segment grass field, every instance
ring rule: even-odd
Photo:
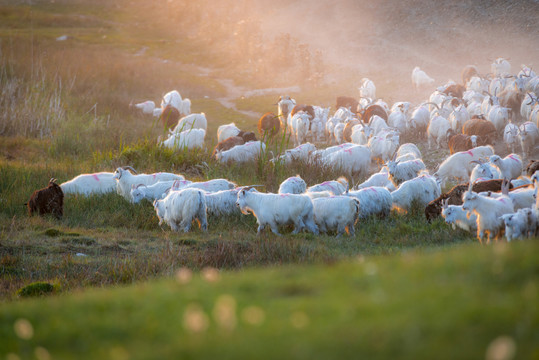
[[[257,237],[254,216],[209,219],[209,232],[174,233],[160,226],[151,203],[134,205],[115,194],[65,197],[64,218],[28,217],[25,204],[34,190],[44,187],[52,176],[60,183],[82,173],[113,171],[118,166],[131,165],[141,172],[167,171],[184,174],[190,180],[226,178],[240,185],[261,184],[261,191],[276,192],[282,180],[299,173],[309,185],[340,176],[336,171],[299,164],[269,166],[266,158],[250,166],[221,166],[210,157],[218,125],[234,122],[242,129],[256,131],[256,120],[238,111],[274,112],[276,98],[266,95],[232,98],[237,110],[225,107],[218,99],[228,95],[220,79],[230,79],[245,87],[255,89],[297,85],[302,72],[316,68],[295,58],[279,77],[268,77],[269,70],[283,61],[267,41],[269,55],[254,63],[229,60],[238,53],[255,55],[256,24],[242,24],[233,37],[225,24],[199,25],[197,21],[208,2],[169,2],[162,8],[143,1],[35,1],[32,5],[0,3],[0,358],[111,358],[115,359],[172,358],[404,358],[452,359],[457,358],[516,359],[539,358],[537,240],[480,246],[471,234],[453,230],[440,219],[428,225],[419,207],[406,215],[393,214],[385,219],[371,218],[358,223],[355,237],[314,236],[306,233],[277,237],[269,232]],[[192,112],[204,112],[209,120],[204,149],[190,152],[166,150],[157,146],[157,138],[166,134],[156,120],[130,112],[127,104],[149,99],[159,102],[162,95],[175,88],[192,101]],[[319,87],[315,82],[300,83],[306,90],[301,94],[305,103],[331,104],[335,94],[359,81],[360,73],[342,83]],[[276,154],[291,144],[277,140],[267,145]],[[436,152],[425,157],[429,168],[446,153]],[[224,1],[211,10],[230,17]],[[278,38],[275,42],[289,41],[293,46],[295,39]],[[171,23],[154,21],[167,15]],[[64,42],[55,39],[68,34]]]

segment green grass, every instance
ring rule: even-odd
[[[484,358],[489,345],[501,336],[515,346],[514,358],[530,359],[537,356],[537,328],[539,324],[537,283],[539,270],[536,241],[495,245],[488,248],[472,244],[439,251],[409,251],[396,256],[369,256],[328,266],[289,266],[220,273],[211,276],[211,272],[182,273],[178,278],[106,290],[94,290],[79,294],[5,304],[0,310],[0,346],[2,352],[27,356],[41,346],[54,358],[105,358],[120,354],[133,358],[257,358],[340,359],[344,358],[401,359],[434,358],[439,359]],[[33,330],[33,336],[25,341],[25,324],[21,319],[28,321]]]

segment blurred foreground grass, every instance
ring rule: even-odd
[[[537,241],[498,244],[488,247],[472,244],[436,251],[409,251],[392,257],[382,256],[361,257],[331,266],[289,266],[231,272],[206,268],[199,272],[180,270],[174,278],[122,288],[89,291],[62,296],[20,301],[3,305],[0,311],[0,355],[15,354],[27,359],[34,353],[45,352],[52,358],[127,358],[131,359],[174,358],[273,359],[277,358],[320,359],[364,358],[373,359],[465,359],[532,359],[538,356],[539,318]],[[489,351],[501,355],[508,353],[506,357],[486,356]]]

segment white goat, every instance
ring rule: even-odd
[[[133,203],[138,203],[144,199],[146,199],[151,202],[164,198],[167,194],[167,192],[172,186],[175,181],[181,181],[179,180],[171,180],[167,181],[161,181],[154,184],[148,185],[143,184],[133,185],[132,186],[130,194]]]
[[[383,187],[387,188],[390,192],[396,190],[396,188],[389,178],[389,172],[379,172],[371,175],[367,180],[360,184],[355,188],[359,189],[357,190],[373,186]]]
[[[194,220],[198,221],[200,227],[203,231],[207,231],[206,199],[203,191],[198,189],[183,189],[185,190],[171,192],[163,199],[154,201],[154,208],[159,219],[159,226],[164,222],[168,224],[174,232],[181,229],[185,232],[190,231],[191,224]]]
[[[171,133],[178,133],[193,129],[200,129],[207,130],[207,121],[206,117],[204,113],[196,114],[192,114],[182,117],[178,122],[178,123],[172,131],[171,129]]]
[[[417,107],[413,111],[408,122],[408,126],[407,126],[409,130],[413,135],[418,136],[422,135],[427,129],[429,123],[430,117],[430,113],[428,108],[426,104],[422,104]]]
[[[254,161],[263,153],[265,152],[266,147],[264,143],[259,141],[252,141],[246,143],[242,145],[237,145],[232,148],[228,150],[216,152],[216,158],[219,162],[224,163],[234,162],[238,163],[242,163]]]
[[[312,200],[314,213],[314,219],[319,228],[320,232],[325,233],[329,230],[337,231],[337,237],[339,237],[346,232],[351,236],[354,236],[355,232],[354,226],[358,219],[359,209],[359,201],[353,198],[345,196],[334,196],[330,197],[321,197]]]
[[[336,151],[324,156],[324,165],[332,168],[352,177],[357,176],[364,176],[368,174],[371,161],[371,151],[368,147],[361,145],[353,145],[353,146]]]
[[[290,96],[282,95],[284,96],[280,96],[279,101],[277,104],[278,106],[278,116],[280,120],[281,124],[281,128],[282,128],[284,133],[288,127],[287,120],[289,116],[289,115],[296,104],[295,100],[290,98]]]
[[[328,191],[335,195],[341,195],[346,192],[349,188],[349,184],[347,179],[343,177],[340,177],[336,180],[326,181],[322,183],[311,186],[307,188],[307,192],[317,192]]]
[[[389,215],[392,207],[392,197],[390,191],[385,187],[370,186],[356,191],[349,191],[346,195],[356,198],[360,202],[359,215],[359,219],[364,219],[374,215],[381,217],[385,217]]]
[[[446,182],[449,178],[455,178],[464,182],[468,181],[470,173],[475,165],[472,161],[478,161],[483,158],[487,158],[494,154],[494,149],[488,145],[486,146],[481,146],[465,151],[458,152],[450,156],[439,165],[438,169],[434,175],[440,182],[442,187],[444,187]]]
[[[448,119],[451,125],[451,128],[457,132],[461,132],[463,124],[468,120],[470,119],[470,116],[466,107],[462,104],[461,104],[455,108],[450,114]]]
[[[85,196],[89,196],[95,194],[102,194],[116,191],[116,181],[114,178],[114,174],[110,172],[98,172],[100,173],[88,174],[81,174],[72,179],[61,184],[60,185],[64,194],[80,194]]]
[[[473,169],[470,175],[470,180],[469,178],[470,183],[474,183],[480,181],[485,181],[495,179],[502,179],[501,174],[498,168],[493,164],[489,162],[477,161],[471,161],[477,164]]]
[[[476,232],[477,228],[477,217],[474,213],[469,217],[467,216],[467,212],[462,209],[462,205],[448,205],[444,202],[441,215],[445,220],[446,223],[451,225],[453,229],[456,229],[457,227],[470,232]]]
[[[288,149],[281,155],[277,158],[270,160],[273,163],[282,161],[286,165],[290,165],[292,162],[297,161],[308,162],[311,153],[316,150],[316,146],[310,143],[304,143],[292,149]]]
[[[494,61],[491,65],[491,73],[495,76],[501,76],[510,75],[511,73],[511,66],[509,62],[505,59],[500,57],[495,60]]]
[[[149,100],[140,103],[134,104],[135,105],[131,104],[128,106],[132,107],[132,106],[139,110],[142,114],[147,115],[153,115],[154,111],[154,110],[156,106],[154,101]]]
[[[427,129],[428,145],[429,149],[432,149],[433,140],[439,150],[442,146],[442,144],[447,145],[447,139],[448,131],[451,127],[451,126],[448,120],[441,116],[435,116],[430,122]]]
[[[361,81],[361,86],[357,89],[359,89],[360,97],[367,98],[375,99],[376,97],[376,87],[373,81],[367,78],[363,78]]]
[[[495,199],[480,195],[472,191],[471,190],[471,182],[470,187],[463,195],[463,203],[462,208],[470,214],[474,213],[477,217],[477,238],[481,243],[487,233],[488,234],[487,243],[493,238],[498,238],[502,230],[503,224],[501,217],[503,214],[514,213],[514,208],[511,199],[506,196]]]
[[[171,187],[171,191],[176,191],[187,188],[194,188],[202,190],[206,192],[214,192],[233,189],[236,187],[236,184],[225,179],[212,179],[207,181],[201,182],[195,182],[178,180],[173,183]]]
[[[510,154],[502,159],[499,155],[494,155],[490,156],[490,162],[495,165],[500,169],[501,174],[501,178],[504,178],[510,180],[516,179],[522,175],[523,168],[523,164],[522,160],[520,156],[516,154]]]
[[[422,160],[418,159],[413,159],[415,160],[410,160],[401,162],[397,161],[388,161],[387,165],[389,172],[389,178],[393,184],[397,187],[403,182],[414,178],[418,176],[421,171],[426,170],[426,167]]]
[[[239,215],[240,211],[236,204],[237,196],[240,189],[238,188],[234,188],[236,189],[224,190],[209,193],[205,193],[206,204],[207,208],[207,214],[217,217],[223,216],[234,215]]]
[[[223,125],[222,125],[218,127],[217,134],[217,141],[218,143],[231,137],[237,136],[240,132],[241,130],[234,124],[236,123],[231,123]]]
[[[391,193],[392,199],[392,208],[400,212],[405,213],[409,211],[413,203],[416,202],[423,208],[430,202],[440,196],[441,192],[440,187],[434,177],[427,175],[423,175],[404,182],[395,190]]]
[[[242,213],[246,215],[251,211],[257,219],[258,227],[257,234],[261,234],[266,226],[270,226],[271,230],[274,234],[280,235],[278,227],[280,225],[294,224],[293,234],[298,233],[305,228],[315,234],[319,233],[318,228],[314,221],[313,205],[311,199],[308,195],[288,194],[282,194],[260,193],[253,189],[244,189],[239,191],[236,204],[240,209]]]
[[[126,168],[118,167],[113,176],[117,183],[117,193],[129,201],[132,201],[131,192],[132,187],[140,184],[151,185],[160,181],[177,180],[185,180],[183,176],[171,173],[162,172],[150,174],[132,174],[128,169],[133,169],[130,167],[124,167]]]
[[[503,135],[504,142],[509,150],[512,152],[515,152],[515,146],[519,141],[519,136],[518,138],[519,130],[518,126],[510,122],[505,126],[504,130]]]
[[[406,143],[401,145],[400,145],[396,152],[396,156],[397,158],[406,154],[412,154],[415,159],[422,159],[422,155],[419,149],[416,144],[410,143]]]
[[[531,208],[526,208],[524,209],[518,209],[515,213],[507,214],[502,215],[501,218],[504,223],[505,227],[505,236],[508,242],[514,239],[521,239],[529,236],[530,231],[531,232],[530,228],[529,219],[534,215]]]
[[[534,149],[536,143],[539,138],[539,130],[536,124],[529,122],[525,122],[519,126],[519,135],[523,154],[523,158],[527,158],[531,154]]]
[[[434,79],[430,77],[422,70],[418,67],[417,66],[413,69],[411,77],[413,86],[418,90],[423,87],[432,85],[434,83]]]
[[[165,140],[160,143],[161,146],[172,149],[182,150],[187,149],[189,150],[197,148],[202,149],[204,144],[205,133],[206,133],[204,129],[191,129],[180,132],[175,132],[171,133],[169,137]]]
[[[368,142],[368,146],[372,152],[371,157],[377,159],[383,163],[384,163],[392,158],[399,145],[399,136],[397,132],[392,132],[385,135],[377,135],[370,138]]]
[[[503,130],[509,121],[510,119],[509,111],[511,110],[510,108],[499,106],[501,105],[493,105],[490,109],[488,113],[487,119],[492,122],[495,126],[498,133],[502,133]]]
[[[306,182],[298,175],[288,178],[281,183],[278,192],[280,194],[301,194],[306,192],[307,188]]]

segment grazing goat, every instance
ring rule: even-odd
[[[167,192],[172,186],[174,182],[179,180],[170,180],[168,181],[161,181],[154,184],[148,185],[143,184],[133,185],[132,186],[130,194],[132,199],[132,202],[136,204],[145,199],[153,203],[154,200],[158,200],[163,198],[166,196]]]
[[[235,205],[237,198],[238,193],[240,189],[236,187],[235,189],[216,191],[218,192],[205,193],[205,197],[207,210],[207,214],[213,216],[217,217],[233,215],[239,215],[241,210]]]
[[[56,179],[51,178],[47,187],[34,191],[29,200],[25,205],[27,206],[29,216],[32,216],[36,212],[41,216],[48,214],[52,214],[59,220],[63,215],[63,204],[64,194],[60,186],[55,183]]]
[[[212,158],[216,158],[216,156],[217,152],[222,151],[230,150],[231,149],[237,145],[243,145],[245,142],[243,138],[239,136],[233,136],[219,142],[215,147],[211,155]]]
[[[102,194],[116,191],[116,180],[113,178],[114,174],[110,172],[98,172],[100,173],[86,174],[81,174],[72,179],[61,184],[60,185],[64,194],[80,194],[85,196],[89,196],[95,194]]]
[[[473,165],[472,161],[477,161],[482,158],[487,158],[494,154],[494,149],[488,145],[486,146],[480,146],[467,151],[458,152],[450,156],[439,165],[438,169],[434,175],[440,181],[441,187],[444,187],[446,182],[450,178],[455,178],[461,180],[467,181],[472,170],[475,165]]]
[[[408,212],[414,202],[417,202],[422,208],[430,202],[440,196],[441,190],[435,178],[427,175],[423,175],[404,182],[395,190],[391,194],[392,198],[393,208],[399,212]]]
[[[390,192],[396,190],[396,188],[389,178],[389,172],[379,172],[371,175],[367,180],[360,184],[356,186],[357,190],[373,186],[386,187]]]
[[[296,176],[288,178],[281,183],[278,192],[280,194],[302,194],[306,192],[307,188],[306,182],[299,176],[301,175],[296,175]]]
[[[396,161],[389,161],[387,165],[389,172],[389,178],[393,184],[397,187],[403,182],[414,178],[418,176],[421,171],[426,170],[426,167],[422,160],[418,159],[403,161],[402,162]]]
[[[328,181],[322,182],[324,183],[314,185],[307,188],[307,192],[317,192],[328,191],[334,195],[341,195],[346,192],[347,192],[349,188],[349,184],[347,179],[343,177],[340,177],[336,180]]]
[[[429,149],[432,149],[432,141],[436,144],[439,150],[445,142],[446,145],[448,141],[448,132],[451,126],[448,120],[441,116],[435,116],[430,122],[427,129],[428,145]]]
[[[392,206],[393,200],[390,191],[385,187],[370,186],[356,191],[349,191],[346,195],[356,198],[359,202],[359,213],[358,215],[359,219],[364,219],[374,215],[384,218],[389,216]]]
[[[195,129],[190,129],[180,132],[175,132],[171,133],[169,137],[165,140],[159,144],[167,148],[181,150],[187,149],[189,150],[197,148],[202,149],[204,144],[204,140],[206,131],[204,129],[194,128]]]
[[[266,226],[270,226],[272,232],[277,235],[280,235],[278,227],[280,225],[294,224],[293,234],[299,233],[305,228],[315,234],[319,233],[318,227],[314,221],[314,214],[312,202],[308,195],[259,193],[254,189],[244,189],[239,191],[236,204],[240,209],[242,213],[246,215],[251,211],[257,219],[258,226],[257,233],[259,236]]]
[[[164,222],[168,224],[174,232],[181,229],[185,232],[189,231],[194,220],[198,222],[202,231],[207,231],[206,199],[203,191],[198,189],[185,189],[180,191],[171,191],[163,200],[154,200],[154,208],[159,219],[159,226]]]
[[[159,117],[159,121],[162,123],[166,130],[172,127],[177,123],[181,116],[179,111],[175,107],[171,105],[167,105],[162,111]]]
[[[485,119],[476,118],[472,118],[464,123],[462,129],[462,133],[469,136],[473,135],[477,135],[482,145],[487,144],[493,144],[497,137],[497,131],[495,125],[491,122]]]
[[[231,162],[242,163],[254,161],[262,154],[264,153],[266,148],[265,144],[259,141],[251,141],[242,145],[238,145],[228,150],[222,151],[216,151],[215,158],[221,163],[227,163]]]
[[[289,165],[295,161],[301,161],[307,163],[309,159],[310,154],[316,150],[315,144],[308,143],[304,143],[292,149],[288,149],[281,155],[277,158],[270,160],[273,164],[280,161],[284,162],[284,164]]]
[[[343,173],[351,177],[360,176],[364,176],[368,174],[372,155],[371,150],[366,146],[352,144],[354,145],[331,153],[324,156],[323,166],[331,167],[336,170],[339,170]]]
[[[207,129],[207,121],[206,117],[204,113],[196,114],[191,114],[183,117],[179,120],[176,126],[172,131],[172,133],[179,133],[187,130],[196,129],[203,129],[205,132]]]
[[[324,197],[316,198],[312,200],[315,224],[317,224],[320,232],[322,233],[326,233],[330,230],[337,231],[337,237],[343,235],[346,231],[350,236],[354,236],[355,232],[354,226],[358,219],[360,204],[357,199],[345,196],[334,196],[330,197]]]
[[[477,135],[470,136],[462,134],[455,134],[450,136],[448,141],[448,145],[451,155],[457,152],[464,151],[477,147]]]
[[[259,133],[261,137],[266,139],[274,137],[280,130],[280,122],[279,117],[270,112],[267,112],[259,119],[257,128]]]
[[[223,141],[224,141],[230,137],[238,136],[241,131],[235,124],[236,123],[228,123],[230,124],[225,124],[218,127],[217,134],[217,142],[219,143]]]

